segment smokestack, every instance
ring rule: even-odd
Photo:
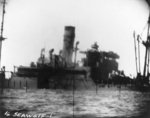
[[[71,26],[66,26],[64,30],[65,30],[64,34],[63,47],[62,56],[64,59],[67,65],[68,66],[72,65],[72,61],[73,49],[74,44],[75,32],[75,27]]]

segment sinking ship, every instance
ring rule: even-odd
[[[100,51],[99,52],[99,47],[97,43],[96,42],[92,45],[90,50],[84,51],[79,51],[78,47],[79,43],[79,41],[77,41],[74,46],[75,38],[75,27],[71,26],[66,26],[64,30],[63,47],[62,51],[60,51],[59,55],[53,54],[55,49],[51,49],[49,52],[49,56],[47,59],[45,56],[45,50],[43,49],[41,50],[41,54],[39,60],[38,58],[37,64],[31,63],[30,67],[26,67],[22,66],[18,67],[16,74],[16,75],[12,80],[22,81],[23,80],[25,81],[23,85],[30,88],[36,85],[36,88],[62,88],[66,89],[71,88],[78,88],[93,89],[97,87],[97,85],[102,84],[106,84],[104,85],[115,83],[113,84],[118,84],[115,79],[109,78],[109,74],[115,71],[118,71],[118,64],[117,59],[119,59],[119,55],[111,51],[110,52]],[[76,60],[77,55],[77,51],[78,51],[86,56],[85,58],[82,58],[82,66],[79,66],[79,65]],[[16,84],[22,86],[21,82]],[[73,59],[73,55],[74,57],[74,61],[72,61]]]
[[[118,64],[117,59],[119,59],[119,55],[111,51],[108,52],[104,51],[99,51],[99,47],[97,43],[95,42],[91,47],[91,49],[86,50],[88,51],[83,51],[79,50],[78,45],[79,45],[79,41],[75,43],[75,27],[73,26],[66,26],[64,29],[63,48],[60,52],[59,54],[54,54],[54,49],[50,49],[49,51],[49,55],[47,58],[45,55],[45,51],[44,47],[41,51],[40,57],[38,58],[36,63],[32,62],[29,67],[25,66],[21,66],[17,67],[17,72],[15,68],[12,73],[12,77],[9,79],[5,79],[0,83],[2,83],[0,86],[5,88],[20,89],[24,88],[28,89],[32,88],[39,89],[89,89],[94,89],[101,84],[107,85],[108,84],[120,84],[118,80],[116,80],[116,76],[114,79],[109,77],[112,72],[117,72],[118,70]],[[76,59],[77,55],[77,51],[80,53],[86,55],[84,56],[86,57],[81,59],[82,65],[80,65]],[[5,69],[4,70],[6,73]]]

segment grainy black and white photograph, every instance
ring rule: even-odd
[[[150,30],[150,0],[0,0],[0,118],[150,118]]]

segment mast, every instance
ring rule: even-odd
[[[0,70],[3,70],[1,71],[5,72],[5,68],[3,69],[1,69],[1,57],[2,46],[2,42],[5,38],[3,36],[3,32],[4,28],[3,30],[4,25],[4,21],[5,9],[6,0],[3,0],[2,14],[1,28],[0,37]],[[3,78],[4,80],[4,73],[1,74],[3,75],[1,79],[1,81],[2,86],[1,87],[1,93],[3,93],[3,85],[4,83]]]
[[[6,0],[3,0],[2,14],[1,28],[0,37],[0,69],[1,67],[1,59],[2,45],[2,41],[6,39],[3,37],[3,35],[4,27],[3,29],[4,25],[4,20],[5,12],[5,8]]]
[[[139,45],[140,41],[139,42],[140,35],[137,36],[138,44],[138,54],[139,66],[139,72],[141,75],[141,70],[140,57],[140,43]]]
[[[135,52],[135,57],[136,67],[136,71],[138,75],[138,70],[137,57],[137,53],[136,42],[135,35],[135,31],[133,35],[134,36],[134,40]]]

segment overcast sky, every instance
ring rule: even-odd
[[[23,65],[29,65],[31,61],[37,61],[37,59],[40,55],[41,48],[45,47],[47,51],[52,48],[55,48],[55,52],[58,53],[61,48],[62,50],[63,40],[64,26],[68,25],[72,25],[76,27],[76,40],[80,41],[79,46],[80,50],[87,50],[96,40],[100,46],[100,50],[110,51],[114,51],[120,55],[119,64],[119,69],[124,70],[128,74],[134,74],[135,72],[134,42],[133,37],[133,33],[134,29],[137,33],[141,33],[143,29],[147,22],[148,16],[148,7],[145,3],[140,0],[13,0],[9,1],[6,7],[6,13],[4,29],[4,35],[8,38],[3,42],[2,53],[2,65],[5,65],[7,70],[11,70],[15,64],[16,66]],[[141,58],[144,58],[144,48],[141,49],[142,53]],[[144,65],[143,59],[141,59],[141,64]],[[144,35],[143,33],[143,40],[145,40]]]

